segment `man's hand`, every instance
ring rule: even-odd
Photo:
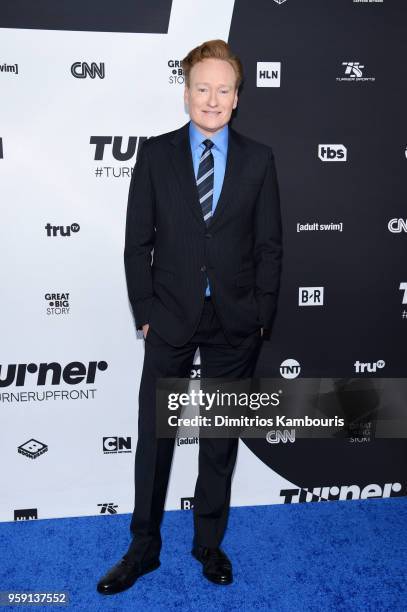
[[[145,340],[149,329],[149,324],[146,324],[142,326],[143,336],[144,334],[144,338]]]

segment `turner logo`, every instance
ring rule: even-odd
[[[23,455],[31,459],[36,459],[40,456],[48,451],[48,446],[45,444],[38,441],[34,439],[31,439],[26,442],[18,447],[18,453]]]
[[[81,383],[90,384],[94,384],[97,371],[105,371],[108,367],[107,361],[91,361],[87,364],[77,361],[68,363],[64,368],[59,362],[42,363],[38,364],[33,363],[25,364],[10,364],[5,367],[0,364],[0,387],[7,387],[13,385],[17,387],[21,387],[25,385],[27,381],[27,374],[35,375],[34,380],[30,375],[28,382],[33,383],[39,386],[48,385],[60,385],[62,380],[65,384],[72,385],[76,385]]]
[[[257,62],[257,87],[280,87],[281,79],[281,62]]]
[[[407,304],[407,282],[401,282],[399,286],[399,288],[402,292],[403,290],[402,304]]]
[[[388,230],[392,233],[396,233],[407,232],[407,219],[396,218],[392,218],[388,223]]]
[[[148,137],[142,136],[131,136],[127,138],[120,136],[90,136],[90,144],[95,146],[94,160],[100,161],[104,159],[106,149],[112,155],[114,159],[121,162],[130,160],[135,156],[136,156],[142,144]]]
[[[296,378],[300,374],[301,368],[299,362],[294,359],[286,359],[281,363],[280,368],[280,372],[281,376],[287,379],[292,379]]]
[[[375,373],[379,369],[383,369],[385,366],[385,362],[384,360],[380,360],[376,362],[368,362],[364,363],[357,360],[354,364],[356,374],[357,373],[364,373],[368,372],[371,373]]]
[[[302,488],[284,489],[280,491],[280,496],[285,504],[310,502],[316,502],[375,498],[388,498],[393,496],[402,490],[402,485],[397,482],[395,483],[387,483],[382,486],[378,484],[369,484],[362,488],[357,485],[349,485],[326,487]]]
[[[347,161],[347,149],[344,145],[340,144],[318,144],[318,156],[320,160],[325,162],[330,161]]]
[[[105,79],[105,64],[102,62],[98,64],[93,61],[90,65],[86,62],[75,62],[71,67],[71,74],[76,78],[86,78],[88,75],[92,80],[97,76],[101,79]]]
[[[103,450],[104,454],[131,453],[131,437],[115,437],[103,437]]]
[[[47,237],[52,237],[61,236],[66,237],[79,232],[80,228],[79,223],[73,223],[67,226],[55,226],[49,223],[45,226]]]
[[[299,287],[298,305],[303,306],[322,306],[324,303],[324,287]]]

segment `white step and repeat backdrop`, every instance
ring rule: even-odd
[[[123,263],[125,218],[130,177],[140,139],[172,130],[189,120],[183,105],[183,78],[178,63],[191,48],[210,38],[228,39],[234,0],[208,0],[204,3],[173,0],[167,33],[132,33],[0,28],[1,54],[0,200],[1,204],[0,244],[2,267],[0,337],[0,376],[1,478],[0,521],[130,512],[133,504],[133,466],[137,435],[137,400],[144,348],[143,339],[137,336],[127,297]],[[240,444],[232,497],[232,505],[281,503],[280,490],[292,485],[256,458],[245,445]],[[187,508],[193,494],[197,470],[197,442],[178,440],[167,501],[167,509]]]

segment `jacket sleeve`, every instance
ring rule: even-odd
[[[256,207],[254,257],[256,266],[256,299],[258,304],[259,314],[262,325],[266,331],[271,330],[276,310],[280,281],[282,253],[282,230],[279,191],[273,152],[270,147],[264,180],[257,199]]]
[[[124,256],[125,269],[128,293],[136,324],[136,328],[141,329],[144,324],[148,323],[153,300],[153,294],[151,266],[155,235],[155,209],[154,192],[150,172],[148,150],[151,139],[144,141],[139,151],[136,163],[134,167],[129,190],[126,221]]]

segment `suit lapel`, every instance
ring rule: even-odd
[[[207,228],[203,218],[201,205],[199,199],[194,172],[192,156],[189,138],[189,122],[177,130],[171,142],[174,146],[171,158],[181,189],[187,204],[200,224],[205,228]],[[213,228],[218,221],[230,201],[235,184],[234,179],[240,175],[244,161],[241,154],[242,149],[237,134],[233,129],[229,127],[228,151],[224,179],[219,199],[214,213],[207,227]]]

